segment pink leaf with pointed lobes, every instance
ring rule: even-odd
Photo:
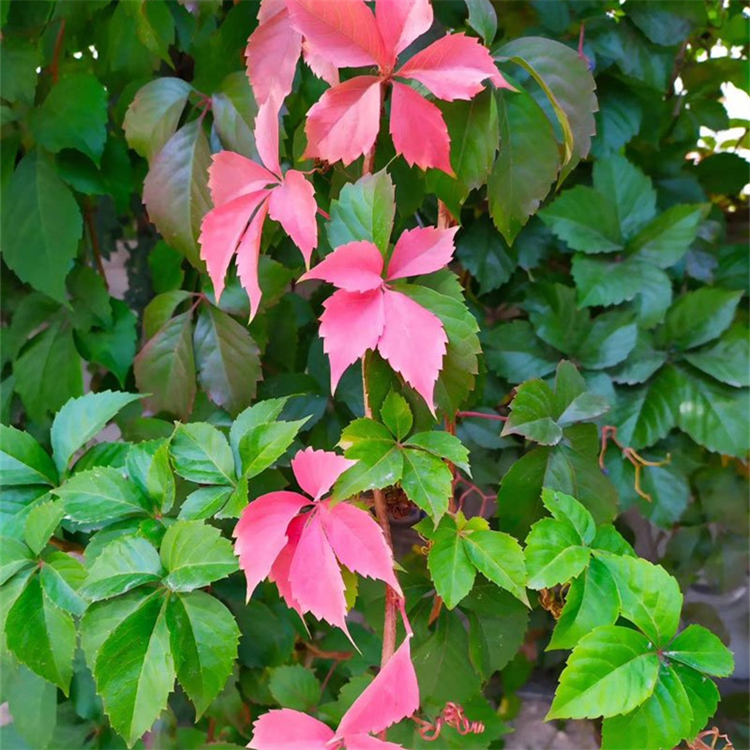
[[[363,734],[348,735],[346,739],[346,750],[404,750],[402,745],[378,739],[369,735]]]
[[[209,186],[214,206],[219,207],[241,196],[261,191],[278,182],[278,179],[262,166],[251,160],[234,152],[228,151],[222,151],[212,156],[212,163],[209,169]]]
[[[286,10],[287,5],[286,0],[261,0],[257,18],[259,24],[264,24],[280,12]]]
[[[385,48],[374,16],[363,0],[288,0],[288,7],[293,26],[302,34],[316,53],[326,58],[337,67],[361,67],[381,64],[385,57]]]
[[[334,736],[334,732],[324,724],[316,719],[301,712],[290,709],[275,709],[267,712],[259,717],[254,723],[253,737],[247,748],[254,750],[330,750],[325,746]]]
[[[397,55],[416,39],[430,29],[433,22],[433,11],[429,0],[376,0],[376,20],[385,45],[388,61],[391,65],[395,64]]]
[[[333,506],[327,502],[320,505],[318,511],[328,540],[338,560],[351,571],[364,576],[384,581],[402,597],[401,589],[393,569],[393,557],[382,530],[373,517],[367,512],[345,502],[341,502]]]
[[[302,619],[305,613],[292,594],[290,580],[290,568],[303,529],[307,520],[307,515],[297,515],[290,523],[287,530],[287,543],[280,552],[272,566],[268,577],[271,582],[275,583],[280,595],[284,600],[289,608],[295,610]]]
[[[411,715],[419,708],[419,689],[416,675],[410,653],[410,637],[407,637],[402,644],[373,680],[351,706],[342,719],[335,736],[346,740],[348,736],[378,732]]]
[[[317,245],[317,224],[316,220],[317,206],[314,195],[314,188],[301,172],[294,170],[287,170],[281,185],[275,188],[271,193],[269,203],[269,214],[271,218],[279,222],[300,250],[308,268],[313,251]]]
[[[382,290],[377,290],[361,294],[338,290],[324,302],[324,311],[320,319],[320,334],[324,342],[324,351],[329,357],[331,373],[331,393],[335,392],[337,384],[346,369],[364,355],[368,349],[375,350],[384,327],[385,320]]]
[[[389,128],[396,151],[403,155],[410,167],[415,164],[424,170],[431,168],[439,169],[453,177],[454,172],[450,163],[450,139],[447,126],[439,109],[408,86],[394,81],[392,95]]]
[[[443,229],[430,227],[412,229],[403,232],[396,244],[388,266],[387,276],[389,280],[429,274],[444,268],[451,261],[455,248],[454,239],[459,227]]]
[[[268,201],[266,200],[260,204],[239,245],[237,252],[237,271],[241,284],[247,293],[250,301],[250,321],[255,316],[262,296],[258,278],[258,266],[263,225],[268,211]]]
[[[320,280],[330,283],[339,288],[351,292],[365,292],[380,288],[383,284],[382,272],[383,268],[383,258],[379,250],[372,242],[364,241],[354,241],[338,247],[313,268],[301,277],[299,281],[314,280]]]
[[[459,33],[443,37],[415,55],[402,66],[397,75],[417,80],[425,86],[437,97],[446,101],[452,101],[458,99],[471,99],[483,89],[483,81],[488,78],[498,87],[511,88],[496,68],[494,61],[487,49],[476,40]]]
[[[301,489],[317,501],[327,493],[341,474],[357,462],[350,460],[331,451],[317,450],[309,447],[304,450],[299,450],[290,463],[295,477]]]
[[[260,105],[256,116],[254,134],[258,153],[265,167],[276,176],[276,182],[280,181],[281,171],[278,154],[279,148],[279,115],[283,99],[278,92],[273,91],[267,100]]]
[[[381,84],[379,78],[372,76],[359,76],[327,90],[316,104],[309,110],[305,128],[308,142],[304,158],[319,158],[332,163],[341,160],[346,166],[373,148],[380,127]]]
[[[331,86],[338,85],[339,79],[338,68],[325,58],[325,56],[320,54],[303,39],[302,48],[303,58],[305,62],[315,75],[325,81]]]
[[[239,558],[239,566],[245,573],[247,584],[247,600],[249,600],[254,590],[261,581],[267,577],[275,560],[287,542],[287,530],[292,520],[304,506],[310,503],[309,499],[297,493],[281,491],[269,493],[258,498],[245,507],[233,533],[235,540],[235,553]]]
[[[317,511],[313,510],[309,515],[300,537],[290,566],[289,577],[290,588],[293,599],[298,602],[303,611],[312,613],[316,618],[324,620],[333,626],[341,628],[350,639],[345,619],[346,613],[345,586],[339,565],[324,532]]]
[[[302,37],[292,26],[285,4],[282,3],[274,15],[261,22],[249,37],[245,53],[247,72],[253,91],[254,96],[258,104],[264,104],[274,91],[283,100],[291,91],[296,68],[302,49]]]
[[[394,369],[402,375],[408,384],[420,394],[434,414],[434,387],[441,369],[443,357],[446,353],[447,337],[439,318],[405,295],[391,290],[386,290],[384,299],[385,325],[378,346],[378,350]]]

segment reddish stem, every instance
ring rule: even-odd
[[[478,418],[505,422],[509,418],[506,416],[491,414],[473,411],[460,411],[456,413],[456,417],[469,418]]]
[[[54,83],[57,83],[59,79],[59,59],[63,44],[66,23],[66,19],[64,17],[61,21],[55,43],[52,62],[50,67],[50,71]]]

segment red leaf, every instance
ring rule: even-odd
[[[272,219],[278,221],[300,250],[308,268],[310,263],[312,252],[317,245],[317,224],[316,220],[317,206],[314,195],[314,188],[301,172],[294,170],[288,170],[284,176],[282,183],[271,192],[269,203],[269,213]]]
[[[291,461],[291,467],[300,488],[316,501],[328,493],[335,482],[344,471],[356,464],[356,462],[329,451],[318,450],[308,447],[307,449],[299,451]]]
[[[440,110],[409,86],[394,81],[391,104],[390,131],[396,151],[403,155],[409,165],[417,164],[421,169],[435,168],[443,171],[450,175],[454,174],[450,161],[450,139],[447,127]]]
[[[387,278],[390,280],[428,274],[440,270],[449,263],[455,250],[454,239],[459,227],[443,229],[432,227],[425,227],[408,230],[402,233],[396,244],[388,265]]]
[[[271,96],[259,106],[255,121],[255,128],[254,132],[257,150],[262,162],[276,177],[276,181],[280,179],[281,171],[278,154],[279,148],[279,115],[283,99],[277,92],[273,92]]]
[[[345,166],[372,149],[380,127],[381,83],[379,78],[372,76],[359,76],[326,91],[321,98],[309,111],[305,129],[308,143],[304,158],[320,158],[332,163],[341,160]]]
[[[239,154],[229,151],[221,151],[212,157],[212,164],[209,169],[209,187],[214,206],[218,207],[240,196],[258,192],[277,182],[277,178],[261,165]]]
[[[263,714],[253,724],[253,738],[247,747],[256,750],[328,750],[327,744],[334,736],[334,732],[322,722],[299,711],[288,709],[274,709]]]
[[[341,289],[351,292],[365,292],[380,288],[383,284],[382,272],[383,268],[383,258],[379,250],[373,243],[366,241],[356,241],[340,246],[328,255],[313,268],[301,277],[300,281],[316,279],[330,283]]]
[[[250,303],[250,320],[256,315],[262,294],[258,279],[258,265],[262,230],[268,210],[268,200],[260,204],[241,241],[237,253],[237,272],[241,283],[248,295]]]
[[[431,28],[433,21],[433,11],[429,0],[376,0],[376,19],[385,47],[389,64],[394,65],[397,55],[416,39]]]

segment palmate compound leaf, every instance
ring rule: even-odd
[[[734,658],[732,653],[720,640],[717,636],[702,626],[693,624],[689,626],[678,635],[670,644],[665,652],[665,656],[707,674],[722,677],[730,676],[734,669]]]
[[[230,486],[234,484],[235,476],[233,455],[226,437],[215,427],[207,423],[194,423],[178,426],[170,442],[170,449],[176,473],[189,481],[201,484],[225,485]]]
[[[547,588],[567,581],[579,575],[588,564],[591,552],[589,548],[582,546],[582,541],[574,526],[567,521],[561,521],[554,519],[544,519],[534,524],[526,540],[525,558],[528,575],[528,586],[533,589]]]
[[[612,625],[597,628],[582,638],[571,654],[563,672],[547,719],[564,718],[584,718],[609,717],[628,712],[640,705],[653,693],[659,674],[659,658],[655,648],[643,634],[627,628]]]
[[[199,718],[223,688],[232,671],[237,654],[240,631],[230,611],[215,597],[199,591],[170,598],[167,610],[167,620],[178,680],[194,704]]]
[[[444,516],[432,539],[428,560],[428,567],[437,592],[443,600],[448,609],[452,609],[471,591],[476,575],[476,569],[460,536],[454,519],[450,516]]]

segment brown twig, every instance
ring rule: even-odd
[[[508,420],[508,416],[505,416],[473,411],[456,411],[456,417],[467,418],[478,418],[504,422]]]
[[[63,539],[53,537],[49,540],[49,544],[65,552],[70,552],[83,555],[86,549],[79,544]]]
[[[59,59],[63,44],[66,25],[66,20],[64,17],[61,21],[57,36],[55,42],[52,61],[50,67],[50,73],[55,84],[59,82]]]

